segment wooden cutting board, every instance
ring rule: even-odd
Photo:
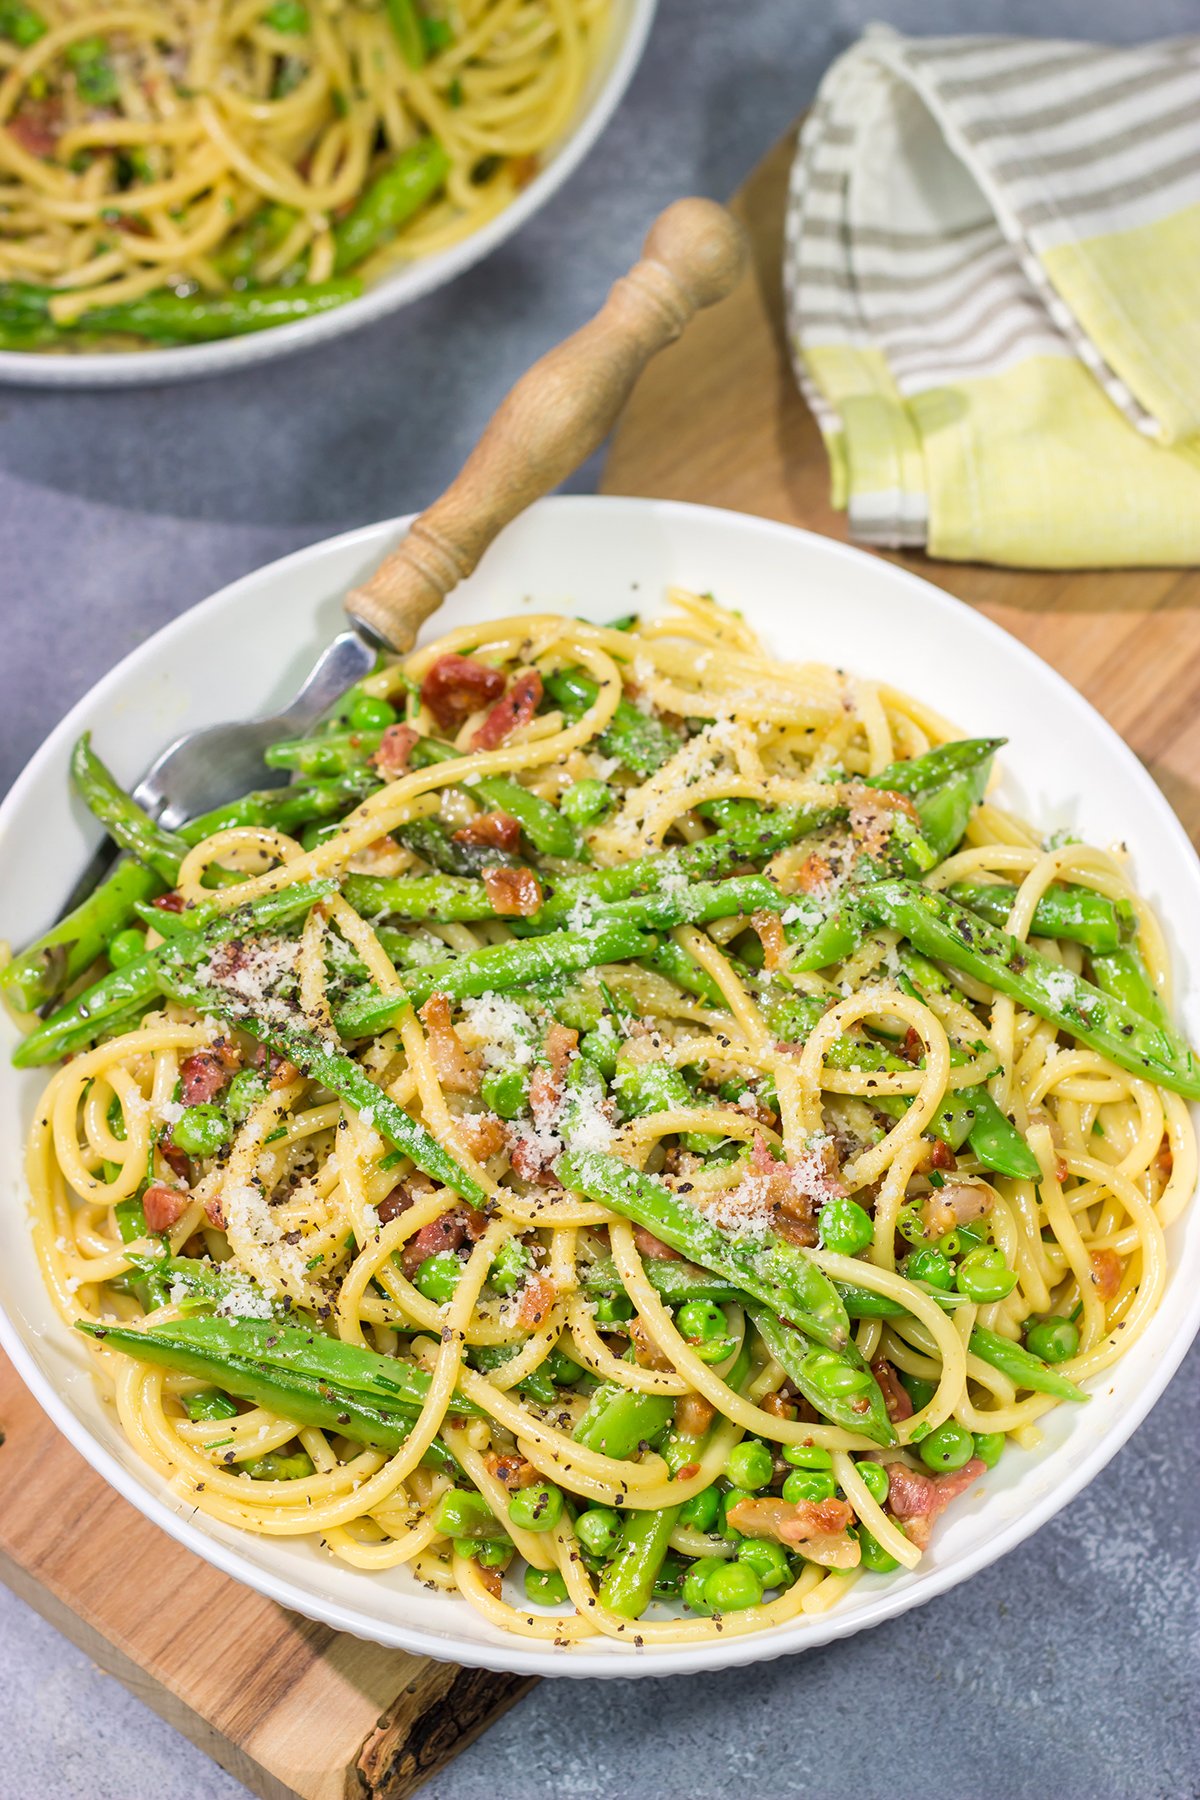
[[[402,1800],[531,1684],[380,1649],[301,1619],[239,1587],[164,1536],[95,1476],[62,1439],[0,1357],[0,1577],[78,1645],[257,1793],[275,1800]],[[844,537],[844,520],[828,507],[826,461],[817,431],[796,391],[783,346],[779,276],[784,189],[791,151],[790,135],[753,174],[735,202],[754,242],[755,275],[730,302],[696,319],[686,338],[649,368],[621,421],[602,483],[605,492],[702,500]],[[948,564],[906,554],[897,559],[985,612],[1036,649],[1094,702],[1146,762],[1195,838],[1200,830],[1200,575],[1172,570],[1062,574]]]

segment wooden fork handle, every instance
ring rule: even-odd
[[[747,257],[741,228],[724,207],[706,199],[690,198],[675,202],[658,217],[645,240],[643,258],[614,285],[597,316],[530,367],[503,400],[463,468],[444,494],[416,519],[407,534],[365,583],[347,596],[347,612],[368,633],[401,652],[410,649],[420,628],[454,586],[470,574],[501,529],[575,470],[607,436],[646,363],[679,336],[696,311],[722,299],[736,285]]]

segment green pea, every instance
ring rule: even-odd
[[[923,1208],[911,1202],[901,1206],[897,1217],[896,1230],[907,1242],[916,1246],[922,1246],[928,1242]]]
[[[112,968],[117,969],[135,960],[146,952],[146,937],[143,931],[130,927],[117,933],[110,942],[108,948],[108,958]]]
[[[872,1460],[863,1460],[856,1463],[856,1470],[873,1499],[882,1506],[886,1499],[889,1489],[889,1478],[886,1468],[881,1464]]]
[[[262,15],[263,24],[283,34],[294,35],[306,35],[310,27],[308,10],[301,0],[276,0]]]
[[[975,1302],[986,1303],[998,1301],[1006,1297],[1016,1284],[1017,1276],[1009,1267],[1002,1252],[998,1248],[981,1246],[969,1251],[960,1264],[956,1276],[956,1284],[960,1292]]]
[[[690,1300],[680,1306],[675,1316],[676,1326],[682,1337],[691,1344],[706,1343],[724,1338],[728,1329],[724,1312],[716,1303],[708,1300]]]
[[[705,1587],[709,1576],[724,1566],[724,1559],[716,1557],[706,1557],[694,1562],[684,1579],[682,1587],[682,1599],[685,1606],[696,1613],[708,1616],[712,1610],[705,1596]]]
[[[964,1224],[957,1227],[939,1239],[936,1246],[949,1258],[963,1257],[971,1251],[985,1244],[987,1240],[984,1232],[973,1226]]]
[[[750,1566],[756,1573],[764,1589],[790,1587],[794,1579],[788,1558],[780,1545],[769,1539],[747,1539],[738,1547],[737,1560]]]
[[[921,1458],[928,1468],[936,1472],[953,1471],[962,1468],[974,1455],[975,1446],[973,1435],[963,1427],[952,1421],[947,1421],[923,1439],[919,1448]]]
[[[587,1031],[580,1041],[579,1054],[595,1065],[604,1077],[611,1081],[615,1074],[619,1039],[610,1022],[605,1018],[595,1029]]]
[[[555,1345],[547,1355],[540,1367],[556,1385],[569,1386],[578,1381],[584,1373],[583,1367]]]
[[[394,706],[386,700],[363,694],[356,697],[349,710],[346,721],[353,731],[371,731],[386,728],[397,721],[398,715]]]
[[[529,1531],[540,1532],[552,1529],[560,1521],[563,1511],[563,1498],[561,1490],[557,1486],[543,1482],[519,1489],[508,1500],[508,1514],[513,1525]]]
[[[519,1238],[513,1237],[503,1243],[491,1265],[488,1278],[491,1285],[498,1293],[505,1295],[515,1292],[522,1284],[532,1264],[532,1257],[528,1248]]]
[[[899,1567],[898,1560],[882,1547],[876,1538],[866,1528],[860,1527],[859,1534],[861,1565],[870,1572],[887,1573]]]
[[[481,1094],[485,1105],[502,1119],[513,1119],[520,1115],[527,1103],[529,1086],[528,1077],[519,1067],[511,1067],[506,1069],[485,1074],[481,1083]]]
[[[1006,1443],[1006,1434],[999,1432],[974,1435],[974,1454],[989,1468],[994,1467],[999,1460]]]
[[[899,1372],[901,1382],[913,1403],[914,1410],[919,1412],[927,1406],[936,1391],[937,1383],[928,1379],[902,1371]]]
[[[417,1269],[413,1284],[425,1298],[438,1305],[446,1305],[452,1299],[464,1266],[453,1251],[439,1251],[426,1258]]]
[[[454,1549],[457,1555],[476,1560],[482,1567],[506,1569],[516,1549],[508,1538],[490,1540],[454,1539]]]
[[[559,802],[561,812],[578,825],[586,825],[604,816],[610,809],[613,803],[613,794],[605,782],[592,778],[588,778],[576,782],[568,789]]]
[[[189,1156],[210,1156],[220,1150],[230,1137],[229,1123],[223,1111],[211,1104],[199,1104],[186,1108],[171,1129],[171,1140],[176,1147]]]
[[[873,1379],[868,1369],[856,1367],[831,1350],[817,1353],[807,1359],[810,1378],[818,1391],[831,1398],[842,1398],[870,1387]]]
[[[477,1490],[454,1488],[442,1495],[434,1515],[434,1522],[439,1532],[454,1539],[483,1540],[508,1539],[504,1527],[492,1512],[483,1496]]]
[[[904,1260],[902,1271],[906,1278],[925,1283],[943,1291],[951,1291],[955,1283],[955,1271],[948,1257],[935,1247],[925,1247],[915,1251]]]
[[[796,1469],[784,1481],[782,1491],[783,1497],[790,1505],[805,1502],[820,1502],[833,1498],[836,1492],[836,1483],[831,1472],[819,1470]]]
[[[693,1344],[689,1346],[698,1359],[707,1364],[717,1364],[726,1360],[737,1348],[737,1340],[730,1338],[720,1338],[704,1343]]]
[[[749,1491],[759,1490],[770,1483],[773,1474],[774,1460],[771,1452],[764,1443],[753,1439],[748,1439],[732,1447],[726,1462],[725,1474],[733,1487]]]
[[[793,1443],[783,1446],[783,1459],[796,1468],[815,1470],[828,1470],[832,1468],[832,1455],[828,1449],[812,1444]]]
[[[256,1480],[283,1480],[302,1479],[314,1474],[314,1465],[305,1451],[299,1450],[293,1453],[276,1451],[267,1452],[243,1465],[243,1471]]]
[[[266,1080],[254,1070],[244,1069],[235,1074],[225,1095],[225,1110],[229,1118],[238,1123],[243,1122],[260,1102],[266,1098],[269,1090]]]
[[[857,1255],[872,1242],[874,1234],[873,1220],[863,1207],[852,1199],[840,1198],[827,1202],[820,1212],[818,1224],[822,1243],[827,1250],[847,1256]]]
[[[580,1541],[589,1552],[599,1557],[607,1557],[611,1555],[621,1537],[622,1525],[620,1515],[612,1507],[596,1506],[581,1512],[575,1522],[575,1529]]]
[[[682,1505],[680,1512],[681,1524],[703,1532],[710,1531],[716,1523],[721,1509],[721,1493],[716,1485],[712,1485],[696,1494]]]
[[[712,1571],[704,1585],[704,1598],[711,1612],[739,1611],[761,1604],[763,1593],[763,1583],[754,1568],[738,1558]]]
[[[1052,1317],[1037,1322],[1028,1327],[1025,1336],[1026,1348],[1047,1363],[1058,1363],[1074,1357],[1078,1353],[1080,1339],[1078,1327],[1070,1320],[1064,1317]]]
[[[633,1305],[623,1291],[601,1295],[595,1300],[594,1318],[597,1325],[613,1324],[629,1320],[633,1314]]]
[[[565,1581],[557,1568],[543,1571],[527,1567],[524,1578],[524,1590],[529,1602],[549,1606],[560,1606],[567,1602],[568,1592]]]

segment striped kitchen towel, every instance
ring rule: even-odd
[[[877,546],[925,546],[932,556],[1048,567],[1200,563],[1200,37],[1120,50],[1092,44],[992,37],[911,40],[876,26],[829,70],[799,140],[788,201],[785,265],[789,331],[799,381],[826,438],[836,504],[847,508],[852,536]]]

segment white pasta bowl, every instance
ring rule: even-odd
[[[670,583],[710,591],[742,611],[781,659],[819,659],[886,680],[950,714],[971,735],[1004,735],[1003,798],[1046,829],[1068,827],[1102,845],[1123,839],[1132,853],[1138,884],[1165,920],[1179,978],[1183,1017],[1193,1039],[1200,1038],[1200,962],[1182,934],[1200,914],[1200,865],[1162,794],[1120,739],[1062,679],[1013,638],[922,580],[854,549],[774,523],[701,507],[627,499],[561,498],[541,503],[511,526],[433,624],[437,630],[535,607],[606,619],[634,608],[656,609]],[[27,1225],[21,1149],[42,1080],[7,1066],[14,1033],[6,1021],[0,1077],[0,1174],[9,1202],[0,1208],[0,1341],[38,1400],[78,1451],[129,1501],[189,1549],[283,1606],[373,1641],[471,1665],[548,1675],[643,1675],[718,1668],[805,1649],[883,1621],[941,1593],[1014,1547],[1070,1501],[1124,1443],[1164,1389],[1200,1323],[1200,1208],[1192,1207],[1169,1232],[1170,1275],[1159,1311],[1123,1360],[1094,1383],[1088,1405],[1058,1407],[1044,1418],[1044,1443],[1029,1453],[1014,1448],[945,1515],[917,1572],[861,1578],[832,1611],[754,1635],[652,1649],[598,1639],[570,1650],[503,1635],[457,1597],[428,1592],[401,1570],[381,1574],[353,1571],[308,1541],[245,1536],[194,1511],[139,1461],[92,1384],[85,1347],[59,1320],[43,1287]],[[119,778],[132,782],[165,741],[195,726],[276,709],[341,622],[340,596],[379,560],[396,523],[364,528],[297,553],[241,580],[166,627],[107,676],[51,734],[0,809],[0,864],[10,872],[0,928],[20,944],[53,918],[97,838],[93,823],[69,795],[69,746],[88,727]]]
[[[539,172],[510,205],[464,239],[436,253],[410,262],[398,262],[357,298],[311,318],[238,337],[173,348],[54,354],[36,351],[0,351],[0,383],[56,387],[108,387],[158,384],[225,372],[315,346],[374,321],[432,292],[491,253],[549,201],[591,150],[621,100],[642,55],[658,0],[612,0],[611,17],[572,119],[555,144],[546,152]]]

